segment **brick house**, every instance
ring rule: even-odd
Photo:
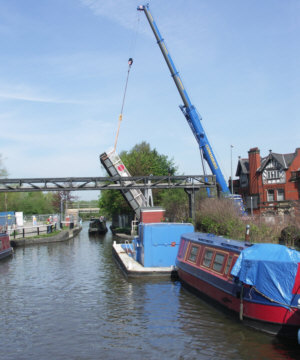
[[[292,213],[299,207],[300,189],[300,148],[297,148],[294,153],[286,154],[280,154],[274,153],[270,150],[269,156],[263,157],[260,156],[260,151],[257,147],[249,150],[247,159],[239,158],[236,175],[240,179],[233,182],[234,192],[243,196],[244,201],[249,213],[252,211],[255,214],[277,214]]]

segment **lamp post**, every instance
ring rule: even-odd
[[[233,194],[233,172],[232,157],[232,153],[233,145],[230,145],[231,149],[231,194]]]

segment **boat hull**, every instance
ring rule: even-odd
[[[107,233],[107,229],[105,230],[90,229],[88,232],[89,235],[103,235]]]
[[[12,255],[13,251],[13,249],[10,245],[9,236],[6,234],[0,234],[0,259],[4,259],[5,258]]]
[[[0,260],[10,256],[13,254],[13,249],[11,248],[8,249],[3,251],[0,251]]]
[[[223,290],[219,289],[212,285],[182,270],[178,269],[178,276],[183,286],[207,302],[213,305],[219,309],[228,313],[236,319],[240,321],[245,325],[272,335],[288,337],[291,338],[296,339],[298,334],[300,319],[300,314],[299,310],[293,310],[291,311],[279,306],[252,303],[244,299],[243,300],[243,311],[240,313],[241,300]]]
[[[243,276],[247,270],[251,280],[241,281],[240,276],[235,276],[236,270],[241,264],[240,253],[244,257],[263,250],[263,247],[239,242],[235,240],[226,239],[208,234],[195,233],[191,234],[184,234],[181,238],[180,245],[176,260],[178,276],[183,285],[214,305],[230,313],[246,325],[270,334],[288,337],[296,339],[300,336],[300,259],[299,254],[288,254],[297,260],[291,263],[282,260],[283,252],[280,252],[280,257],[264,263],[260,260],[259,267],[255,268],[256,256],[253,265],[248,259],[244,266]],[[272,272],[267,272],[270,268],[273,272],[275,267],[281,270],[276,274]],[[293,269],[294,273],[287,286],[287,279]],[[260,282],[252,282],[253,273]],[[268,246],[268,251],[278,251],[275,245],[271,250]],[[282,297],[282,301],[278,300],[278,294]],[[290,271],[285,273],[281,269],[286,269]],[[256,274],[257,269],[262,270]],[[260,283],[264,285],[263,290]],[[266,295],[272,291],[271,295]]]

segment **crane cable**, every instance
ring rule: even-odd
[[[123,97],[122,105],[121,107],[121,111],[119,117],[118,127],[116,136],[114,148],[114,153],[116,150],[116,149],[119,133],[121,123],[123,115],[123,112],[125,100],[127,89],[128,81],[131,67],[133,63],[133,59],[131,58],[129,58],[128,63],[128,70],[127,75],[124,92]]]
[[[120,115],[119,114],[119,119],[117,132],[114,147],[114,153],[116,150],[119,133],[121,123],[123,115],[123,111],[124,107],[126,94],[127,90],[128,81],[131,67],[133,63],[133,58],[130,57],[128,61],[128,69],[123,98]],[[137,12],[137,22],[136,20],[134,35],[133,35],[130,47],[130,54],[134,54],[132,55],[134,56],[137,40],[137,36],[139,31],[140,19],[140,12]]]

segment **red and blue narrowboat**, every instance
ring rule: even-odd
[[[0,259],[4,258],[11,255],[13,252],[13,250],[10,244],[9,237],[10,236],[6,233],[0,233]]]
[[[252,244],[224,238],[210,234],[198,233],[182,234],[176,261],[178,276],[182,283],[203,297],[228,310],[247,325],[271,334],[293,338],[300,341],[300,253],[283,245],[271,244]]]

